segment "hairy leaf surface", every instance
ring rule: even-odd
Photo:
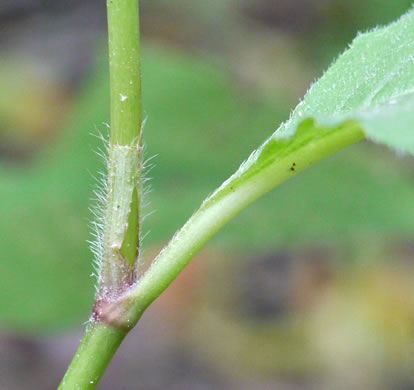
[[[414,119],[414,11],[412,10],[397,21],[388,26],[358,36],[345,53],[340,56],[319,81],[312,86],[301,103],[296,108],[287,122],[283,123],[271,137],[257,150],[249,158],[231,178],[214,194],[213,198],[220,197],[236,187],[253,180],[256,176],[287,159],[295,157],[296,153],[306,148],[315,149],[315,153],[307,158],[307,166],[325,157],[314,147],[324,142],[334,133],[354,132],[357,140],[357,133],[363,133],[367,138],[387,145],[399,151],[414,154],[414,137],[412,124]],[[294,165],[291,172],[302,170]],[[276,178],[274,185],[279,184],[280,180]]]

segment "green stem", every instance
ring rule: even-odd
[[[73,390],[95,389],[106,368],[128,331],[113,325],[104,324],[99,308],[108,301],[113,299],[132,284],[135,279],[135,271],[139,248],[141,181],[141,138],[142,116],[139,11],[139,0],[107,0],[111,99],[111,132],[109,148],[108,173],[108,191],[102,247],[103,256],[99,278],[99,286],[94,309],[94,315],[76,354],[59,388]]]
[[[90,324],[70,366],[58,389],[59,390],[86,390],[95,389],[113,356],[126,335],[125,331],[119,330],[102,324],[94,325]]]
[[[103,258],[101,264],[98,294],[98,300],[112,299],[133,283],[135,279],[140,242],[140,218],[142,151],[141,139],[142,119],[141,73],[140,52],[139,0],[107,0],[111,102],[111,132],[109,148],[108,169],[108,188],[105,223],[102,246],[103,250]]]
[[[140,136],[142,120],[141,87],[140,35],[139,24],[139,0],[107,0],[108,22],[110,74],[111,102],[111,143],[116,143],[122,145],[129,145]]]
[[[140,41],[139,12],[139,0],[107,0],[109,48],[111,101],[111,135],[110,140],[111,144],[130,145],[137,141],[141,147],[142,109]],[[122,250],[124,257],[134,266],[138,253],[140,197],[139,192],[134,192],[128,222],[128,229],[123,243]]]

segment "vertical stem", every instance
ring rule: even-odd
[[[107,0],[109,47],[110,81],[111,97],[111,133],[110,140],[111,144],[130,145],[136,142],[141,143],[142,111],[141,74],[140,47],[139,6],[139,0]],[[122,252],[125,258],[133,265],[137,258],[139,243],[139,210],[140,194],[134,191],[128,223],[128,229],[122,247]]]
[[[138,0],[107,0],[108,20],[110,75],[111,97],[111,142],[123,145],[129,145],[140,136],[142,117],[141,91],[140,41]]]
[[[141,139],[142,116],[141,79],[139,12],[139,0],[107,0],[111,105],[111,131],[109,148],[108,171],[108,190],[102,247],[103,253],[100,270],[98,294],[97,301],[112,300],[135,281],[137,261],[139,252],[140,222],[142,150]]]
[[[107,299],[113,298],[112,294],[117,294],[131,282],[138,254],[139,246],[141,179],[141,139],[142,117],[139,14],[139,0],[107,0],[111,99],[111,132],[109,150],[109,169],[107,204],[103,249],[104,256],[101,267],[100,284],[92,318],[81,343],[58,389],[74,390],[95,389],[105,370],[128,331],[113,324],[106,324],[99,315],[99,307]],[[126,226],[124,231],[121,226]]]

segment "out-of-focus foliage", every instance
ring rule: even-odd
[[[308,385],[316,378],[318,384],[324,383],[327,388],[371,388],[392,389],[412,385],[413,345],[410,341],[413,336],[414,311],[413,306],[414,295],[411,259],[412,249],[405,252],[394,247],[382,248],[375,253],[365,248],[354,256],[347,256],[347,261],[355,260],[352,266],[339,266],[327,251],[294,251],[247,258],[243,256],[224,259],[219,255],[210,252],[181,279],[181,288],[173,287],[162,300],[167,321],[179,329],[180,341],[203,354],[219,371],[242,381],[249,377],[270,377],[276,373],[281,378],[307,378]],[[194,295],[189,296],[182,287],[192,283]],[[393,253],[393,264],[388,260],[387,253]],[[177,307],[182,316],[177,320],[176,311]]]
[[[68,105],[68,97],[64,87],[46,75],[42,67],[31,62],[6,57],[0,59],[0,83],[1,87],[0,100],[0,153],[10,159],[18,159],[29,154],[38,148],[56,129],[62,125],[62,116],[66,113]]]

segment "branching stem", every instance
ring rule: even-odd
[[[136,270],[139,248],[142,149],[141,140],[142,115],[141,98],[138,0],[107,0],[109,35],[111,97],[111,134],[109,147],[107,201],[102,238],[102,259],[98,292],[94,308],[94,314],[79,348],[59,388],[74,390],[94,389],[121,342],[132,327],[136,324],[147,307],[166,289],[201,248],[227,223],[250,204],[267,192],[301,171],[344,148],[365,138],[361,126],[351,121],[333,129],[311,126],[310,119],[301,123],[293,136],[287,140],[271,138],[255,156],[261,160],[260,169],[255,169],[254,164],[248,165],[227,181],[209,198],[202,205],[159,255],[150,268],[140,279],[136,280]]]
[[[205,244],[226,224],[249,205],[263,195],[278,185],[323,159],[334,154],[344,148],[363,140],[365,136],[359,125],[355,123],[343,129],[325,131],[319,138],[306,140],[300,133],[285,142],[286,152],[283,157],[258,173],[254,178],[241,185],[237,186],[237,179],[231,180],[220,190],[204,202],[200,208],[186,223],[154,261],[151,267],[141,278],[137,283],[115,302],[104,309],[104,316],[110,321],[122,321],[117,326],[133,327],[146,309],[173,281]]]

